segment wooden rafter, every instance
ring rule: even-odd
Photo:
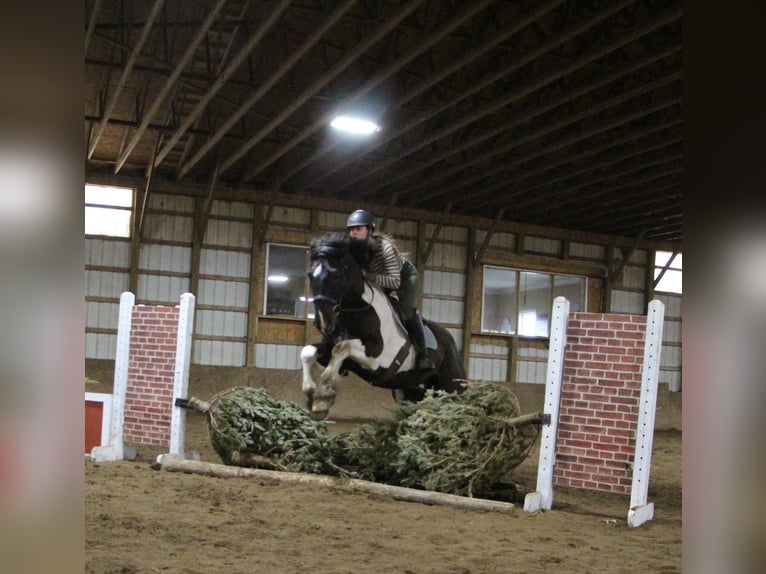
[[[107,127],[109,120],[114,112],[119,100],[121,94],[131,73],[133,67],[137,60],[143,46],[148,38],[155,20],[158,15],[165,0],[155,0],[150,12],[139,37],[130,54],[117,84],[114,88],[110,95],[109,100],[102,115],[102,119],[91,142],[91,146],[88,151],[88,158],[92,157]]]

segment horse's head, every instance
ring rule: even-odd
[[[310,247],[311,267],[308,274],[315,310],[315,324],[323,335],[331,334],[338,329],[339,312],[344,308],[356,305],[364,291],[364,279],[358,264],[349,249],[349,238],[345,233],[327,235],[313,240]]]

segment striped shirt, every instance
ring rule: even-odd
[[[396,290],[400,287],[402,262],[397,252],[389,241],[381,237],[376,237],[381,245],[380,250],[376,250],[368,266],[368,274],[375,275],[371,279],[374,284],[384,289]]]

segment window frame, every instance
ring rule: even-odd
[[[87,237],[104,237],[118,239],[132,239],[134,222],[134,209],[136,198],[136,189],[128,187],[106,185],[90,183],[85,183],[85,197],[89,187],[107,189],[111,189],[129,191],[131,195],[130,201],[130,205],[124,205],[121,203],[108,203],[88,201],[86,196],[84,199],[85,223],[84,234]],[[111,232],[113,233],[95,233],[87,231],[88,210],[104,210],[110,212],[128,212],[127,230],[126,234]]]
[[[300,245],[277,242],[267,242],[264,265],[263,313],[263,316],[274,318],[289,318],[301,320],[312,320],[314,316],[313,306],[308,278],[309,258],[309,247],[305,245]],[[298,296],[300,302],[300,297],[304,297],[303,314],[299,316],[296,312],[291,314],[285,313],[275,313],[269,312],[269,281],[271,262],[272,247],[280,247],[305,251],[305,265],[303,270],[300,275],[297,274],[289,276],[296,278],[300,276],[303,280],[303,295]]]
[[[506,336],[536,339],[548,339],[550,335],[550,311],[556,291],[556,278],[563,277],[572,277],[582,281],[582,309],[587,310],[588,288],[588,276],[569,273],[557,273],[545,270],[513,267],[507,267],[500,265],[484,264],[482,271],[482,291],[480,325],[480,334],[492,336]],[[514,301],[512,308],[515,314],[510,332],[489,329],[485,327],[485,314],[487,294],[486,289],[486,269],[496,269],[514,273],[515,278],[513,287],[514,291],[512,296]],[[522,334],[520,330],[522,309],[521,308],[521,278],[523,273],[528,273],[546,276],[548,285],[547,290],[548,305],[544,315],[547,319],[546,335],[532,334]]]
[[[680,251],[674,252],[658,250],[654,252],[653,271],[653,288],[654,292],[678,295],[682,295],[682,254]],[[673,281],[667,281],[674,276],[678,276],[678,288],[666,289],[668,288],[661,288],[664,279],[666,283],[673,283]],[[666,262],[658,264],[657,262],[660,257],[666,257]],[[674,265],[677,260],[679,262]]]

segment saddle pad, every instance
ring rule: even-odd
[[[386,298],[391,309],[396,322],[406,335],[408,331],[402,320],[397,307],[392,300],[392,296],[387,296]],[[434,335],[430,328],[424,323],[423,323],[426,347],[432,349],[437,349],[438,344]]]
[[[408,331],[401,318],[399,311],[398,306],[393,303],[392,296],[388,295],[385,297],[391,310],[396,323],[402,330],[403,334],[407,335]]]

